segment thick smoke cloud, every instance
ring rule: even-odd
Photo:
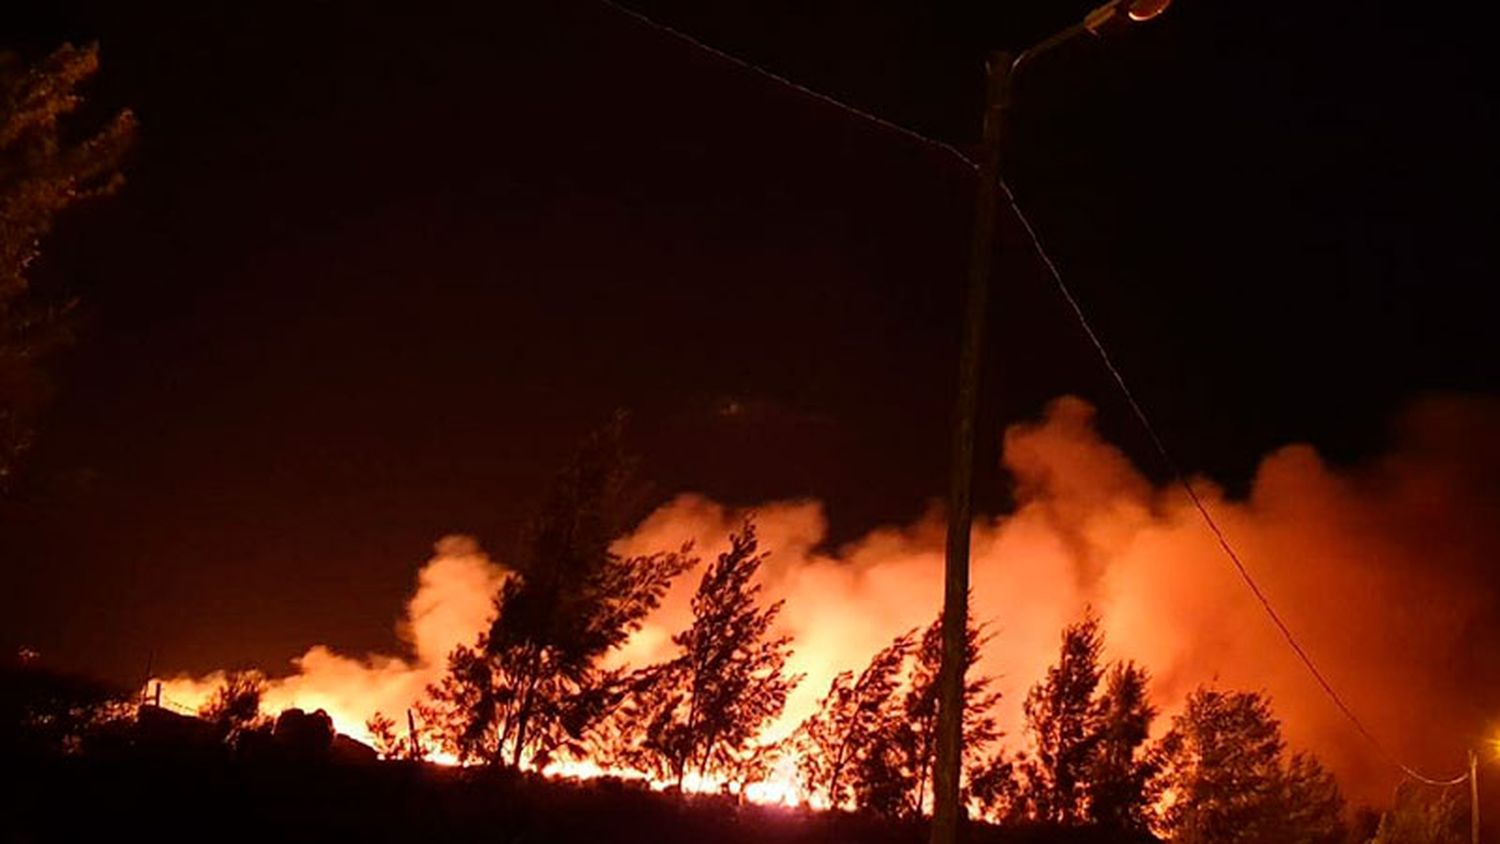
[[[1395,448],[1384,457],[1353,467],[1330,467],[1308,446],[1290,445],[1263,458],[1246,500],[1229,500],[1207,479],[1194,482],[1204,501],[1302,643],[1374,734],[1401,758],[1443,773],[1458,766],[1496,700],[1497,589],[1489,568],[1500,549],[1500,448],[1490,437],[1500,429],[1500,402],[1446,397],[1417,402],[1398,422]],[[1002,717],[1012,746],[1022,746],[1021,700],[1055,655],[1060,629],[1092,607],[1102,618],[1110,658],[1134,658],[1152,671],[1155,700],[1168,717],[1199,683],[1265,691],[1271,696],[1291,744],[1318,752],[1358,799],[1382,800],[1397,774],[1345,720],[1294,657],[1178,487],[1157,488],[1093,428],[1093,409],[1076,398],[1061,398],[1036,422],[1014,426],[1004,434],[1004,467],[1016,484],[1015,512],[975,521],[972,565],[973,613],[995,633],[979,669],[1000,677]],[[763,573],[767,599],[786,599],[780,625],[796,638],[791,670],[807,675],[770,738],[788,731],[812,709],[837,671],[859,667],[896,634],[931,622],[940,608],[944,518],[938,508],[910,525],[880,528],[841,548],[825,548],[826,524],[821,503],[795,500],[755,508],[763,548],[772,552]],[[297,673],[276,683],[269,703],[328,709],[341,728],[356,735],[371,711],[402,712],[434,677],[450,647],[470,641],[491,617],[490,597],[504,573],[469,540],[450,537],[424,569],[400,631],[415,656],[348,658],[319,646],[297,660]],[[674,548],[690,538],[705,560],[722,551],[745,515],[693,494],[665,504],[617,544],[624,554]],[[686,624],[696,572],[677,582],[661,609],[614,659],[642,666],[668,654],[671,634]],[[202,696],[213,680],[172,682],[170,696]]]
[[[448,536],[436,543],[434,556],[420,569],[416,590],[395,630],[410,653],[404,657],[374,654],[356,658],[340,654],[325,645],[316,645],[293,661],[293,674],[270,680],[262,707],[271,714],[290,707],[327,711],[340,731],[368,741],[365,721],[377,711],[401,720],[404,711],[420,699],[427,685],[441,678],[448,654],[455,646],[472,644],[479,631],[485,629],[494,617],[493,598],[506,573],[484,553],[472,538],[461,536]],[[223,671],[198,678],[180,676],[163,682],[165,699],[179,708],[196,709],[206,703],[223,680]]]

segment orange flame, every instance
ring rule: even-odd
[[[1357,796],[1380,796],[1394,780],[1293,660],[1178,492],[1153,487],[1119,450],[1097,437],[1088,404],[1065,397],[1053,403],[1040,423],[1014,426],[1005,435],[1004,463],[1016,482],[1018,508],[1009,516],[975,522],[972,569],[974,613],[997,633],[980,664],[1006,694],[998,714],[1014,748],[1024,744],[1020,701],[1054,658],[1060,629],[1092,605],[1101,617],[1111,658],[1133,658],[1152,670],[1154,700],[1169,715],[1192,688],[1205,682],[1270,692],[1291,743],[1317,751]],[[1500,404],[1446,398],[1419,404],[1405,419],[1400,450],[1355,471],[1331,469],[1307,446],[1288,446],[1263,459],[1247,501],[1232,501],[1201,480],[1205,498],[1283,613],[1372,727],[1399,753],[1442,768],[1465,725],[1434,653],[1452,653],[1490,593],[1473,585],[1495,543],[1473,510],[1500,458],[1469,451],[1477,432],[1500,430]],[[837,671],[858,668],[895,635],[933,620],[940,604],[944,525],[936,510],[906,526],[879,528],[843,548],[825,549],[826,524],[820,502],[770,502],[756,510],[762,546],[772,552],[762,573],[768,600],[786,599],[780,626],[795,639],[789,670],[807,675],[763,740],[778,741],[811,713]],[[441,673],[446,653],[487,627],[503,569],[465,537],[448,537],[422,570],[398,632],[411,655],[348,657],[320,644],[294,661],[295,673],[272,681],[264,702],[270,712],[289,707],[327,710],[339,730],[368,742],[364,722],[373,712],[403,713]],[[742,514],[699,496],[684,495],[663,506],[616,544],[622,553],[652,552],[693,540],[705,560],[722,551]],[[696,573],[688,573],[611,664],[641,666],[668,656],[671,634],[687,624]],[[795,760],[786,760],[745,795],[759,802],[796,804]],[[202,705],[221,677],[166,679],[165,698],[187,708]],[[556,763],[548,772],[592,777],[606,772],[590,763]],[[717,791],[721,783],[694,781],[689,789]]]

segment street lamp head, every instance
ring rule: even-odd
[[[1165,12],[1170,5],[1171,0],[1137,0],[1128,4],[1127,15],[1132,21],[1141,22],[1152,20]]]
[[[1171,5],[1171,0],[1112,0],[1087,14],[1082,26],[1096,36],[1102,35],[1124,23],[1149,21],[1161,15]]]

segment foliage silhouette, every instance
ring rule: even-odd
[[[222,682],[215,690],[212,697],[200,708],[198,716],[216,727],[221,738],[231,745],[237,744],[246,734],[269,726],[269,719],[261,713],[261,704],[266,685],[265,677],[258,672],[250,670],[233,670],[226,673]]]
[[[78,139],[63,123],[83,103],[79,89],[99,68],[97,44],[79,48],[67,43],[33,66],[27,67],[15,53],[0,53],[0,488],[11,481],[17,459],[31,443],[31,424],[46,392],[35,361],[67,340],[61,317],[70,307],[69,302],[42,302],[32,290],[28,272],[40,254],[41,243],[63,211],[81,201],[114,192],[123,181],[118,169],[134,135],[134,118],[130,111],[121,111],[95,132]]]
[[[391,760],[406,758],[410,750],[407,743],[397,736],[395,721],[381,712],[376,712],[365,722],[365,728],[372,740],[372,746],[382,760]]]
[[[760,551],[754,523],[747,518],[738,532],[730,534],[730,548],[706,568],[692,601],[693,623],[673,637],[679,656],[638,673],[632,680],[632,700],[625,712],[627,720],[639,725],[630,758],[655,775],[682,784],[689,773],[741,779],[764,765],[765,748],[756,741],[763,730],[781,714],[788,695],[801,679],[784,674],[791,638],[770,632],[783,605],[779,601],[763,608],[759,604],[760,584],[755,581],[766,555]]]
[[[844,813],[824,813],[739,803],[714,796],[662,793],[609,777],[583,782],[554,780],[493,766],[464,769],[402,761],[369,765],[305,764],[272,755],[254,758],[221,753],[189,758],[58,758],[17,768],[0,758],[0,771],[8,775],[6,840],[33,841],[106,840],[137,821],[143,811],[161,812],[124,835],[148,835],[152,829],[207,829],[223,839],[294,841],[476,841],[637,844],[915,844],[926,839],[925,824]],[[969,830],[969,844],[1119,844],[1122,839],[1086,831],[1008,830],[975,823]]]
[[[896,694],[902,683],[902,674],[913,651],[917,631],[913,629],[898,637],[877,653],[857,677],[850,671],[840,672],[832,681],[816,712],[800,725],[792,740],[798,753],[798,771],[802,787],[809,796],[834,808],[852,807],[856,802],[856,771],[881,737],[891,729],[890,725],[901,717],[900,699]]]
[[[91,736],[92,717],[23,719],[26,712],[88,712],[119,698],[30,672],[30,691],[7,702],[6,714],[35,735],[22,759],[59,787],[120,788],[149,767],[155,778],[186,771],[176,788],[193,795],[193,806],[246,805],[245,784],[257,782],[248,812],[268,834],[311,833],[307,820],[320,817],[328,834],[379,839],[396,835],[480,834],[482,816],[525,838],[548,840],[700,840],[712,830],[721,840],[920,841],[930,783],[933,686],[940,654],[938,626],[898,636],[861,671],[836,677],[818,712],[799,728],[792,743],[809,793],[854,813],[763,810],[681,792],[651,796],[645,786],[607,778],[584,784],[551,783],[510,766],[444,770],[406,758],[395,722],[378,715],[369,724],[391,765],[372,764],[373,752],[333,733],[326,715],[288,710],[269,731],[258,704],[263,680],[251,671],[230,673],[202,714],[218,726],[141,705],[139,724],[118,718],[112,731],[81,741],[56,736]],[[1221,842],[1324,844],[1346,840],[1340,794],[1331,776],[1310,755],[1287,754],[1268,702],[1259,694],[1199,689],[1152,752],[1141,752],[1153,711],[1146,695],[1146,673],[1129,662],[1100,673],[1086,709],[1051,707],[1046,711],[1088,712],[1092,751],[1077,782],[1082,814],[1067,824],[1006,812],[1002,827],[971,824],[971,841],[1153,841],[1141,825],[1152,798],[1163,797],[1155,831],[1178,843]],[[752,741],[776,710],[742,706],[748,689],[772,687],[782,700],[785,639],[769,634],[777,606],[760,607],[752,581],[762,559],[753,529],[745,529],[700,580],[694,625],[674,638],[683,652],[656,676],[679,702],[662,721],[687,734],[683,700],[696,692],[711,711],[759,712],[760,721],[715,733],[697,720],[697,741],[662,747],[694,749],[676,757],[657,756],[655,774],[703,771],[740,787],[763,776],[784,748]],[[990,810],[1024,804],[1014,763],[992,747],[1001,736],[988,712],[999,698],[984,677],[970,680],[967,730],[971,752],[965,786],[970,805]],[[1443,842],[1461,839],[1466,805],[1459,790],[1434,796],[1407,790],[1380,823],[1362,826],[1364,842]],[[1063,657],[1096,655],[1097,635],[1084,622],[1067,630]],[[331,780],[349,783],[338,808],[305,802],[302,791],[324,795]],[[969,631],[971,664],[985,643],[979,630]],[[1048,675],[1088,675],[1087,667],[1055,668]],[[709,670],[732,681],[717,685],[700,682]],[[232,753],[218,739],[237,731]],[[392,816],[383,801],[413,814]],[[749,658],[760,653],[777,654],[766,664]],[[389,825],[372,825],[371,816],[392,818]]]
[[[125,741],[132,719],[134,706],[129,693],[102,682],[57,672],[32,664],[21,663],[0,668],[0,747],[0,756],[24,758],[53,754],[80,755],[110,752]]]
[[[1178,844],[1239,843],[1331,844],[1343,839],[1342,799],[1331,776],[1311,756],[1300,754],[1284,760],[1284,742],[1267,700],[1261,694],[1200,688],[1188,697],[1184,712],[1173,719],[1173,725],[1156,749],[1160,768],[1156,784],[1165,797],[1157,824],[1159,832]]]
[[[1393,805],[1390,810],[1382,815],[1371,844],[1465,844],[1468,840],[1469,809],[1466,786],[1436,789],[1409,781],[1397,789]]]
[[[422,714],[442,746],[464,760],[480,758],[517,768],[525,761],[542,768],[558,753],[584,756],[589,730],[621,701],[626,690],[619,671],[602,671],[597,664],[601,656],[623,643],[661,599],[671,581],[695,562],[687,545],[677,551],[625,558],[610,548],[630,525],[638,509],[631,506],[632,470],[621,449],[623,418],[592,434],[556,480],[528,528],[520,551],[495,600],[497,615],[489,630],[471,647],[457,647],[450,656],[447,675],[432,687]]]
[[[1144,830],[1149,826],[1148,808],[1154,800],[1150,783],[1155,769],[1154,757],[1143,751],[1155,712],[1147,696],[1148,673],[1133,663],[1123,661],[1107,668],[1100,662],[1104,643],[1097,616],[1089,610],[1082,621],[1064,628],[1058,661],[1048,669],[1046,677],[1029,691],[1023,710],[1035,754],[1019,761],[1003,812],[1014,819],[1061,825],[1091,824],[1115,830]],[[989,805],[1004,804],[1005,784],[998,784],[1001,794]]]
[[[935,760],[937,719],[937,681],[942,655],[941,617],[925,630],[911,654],[909,671],[899,706],[887,714],[864,752],[855,758],[851,786],[856,808],[889,817],[920,817],[927,809]],[[992,712],[1001,694],[990,689],[993,677],[967,678],[968,670],[977,660],[986,640],[980,627],[971,624],[966,631],[966,648],[963,725],[965,761],[972,772],[980,766],[987,750],[1002,736]]]
[[[1097,617],[1090,613],[1082,621],[1064,628],[1059,661],[1048,669],[1045,679],[1031,688],[1022,708],[1036,754],[1020,765],[1024,784],[1021,789],[1027,817],[1041,822],[1070,825],[1081,823],[1087,815],[1089,769],[1101,737],[1100,708],[1094,697],[1103,672],[1100,663],[1103,642]]]
[[[1151,724],[1157,714],[1148,697],[1149,674],[1132,662],[1116,663],[1109,671],[1104,692],[1096,707],[1096,741],[1086,771],[1087,819],[1098,826],[1109,829],[1143,831],[1149,828],[1149,810],[1156,797],[1151,785],[1156,772],[1157,759],[1145,751]]]

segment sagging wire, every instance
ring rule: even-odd
[[[1148,435],[1154,447],[1231,564],[1296,656],[1336,707],[1381,757],[1412,780],[1434,787],[1451,787],[1468,781],[1468,772],[1452,778],[1431,777],[1401,761],[1368,729],[1305,650],[1249,570],[1191,482],[1179,466],[1073,294],[1008,184],[1001,178],[998,183],[1012,212],[1025,230],[1031,245],[1138,421]],[[977,164],[952,144],[932,138],[795,82],[768,69],[707,44],[690,35],[659,22],[638,11],[609,0],[597,1],[653,30],[777,84],[956,159],[969,169],[977,171]]]

